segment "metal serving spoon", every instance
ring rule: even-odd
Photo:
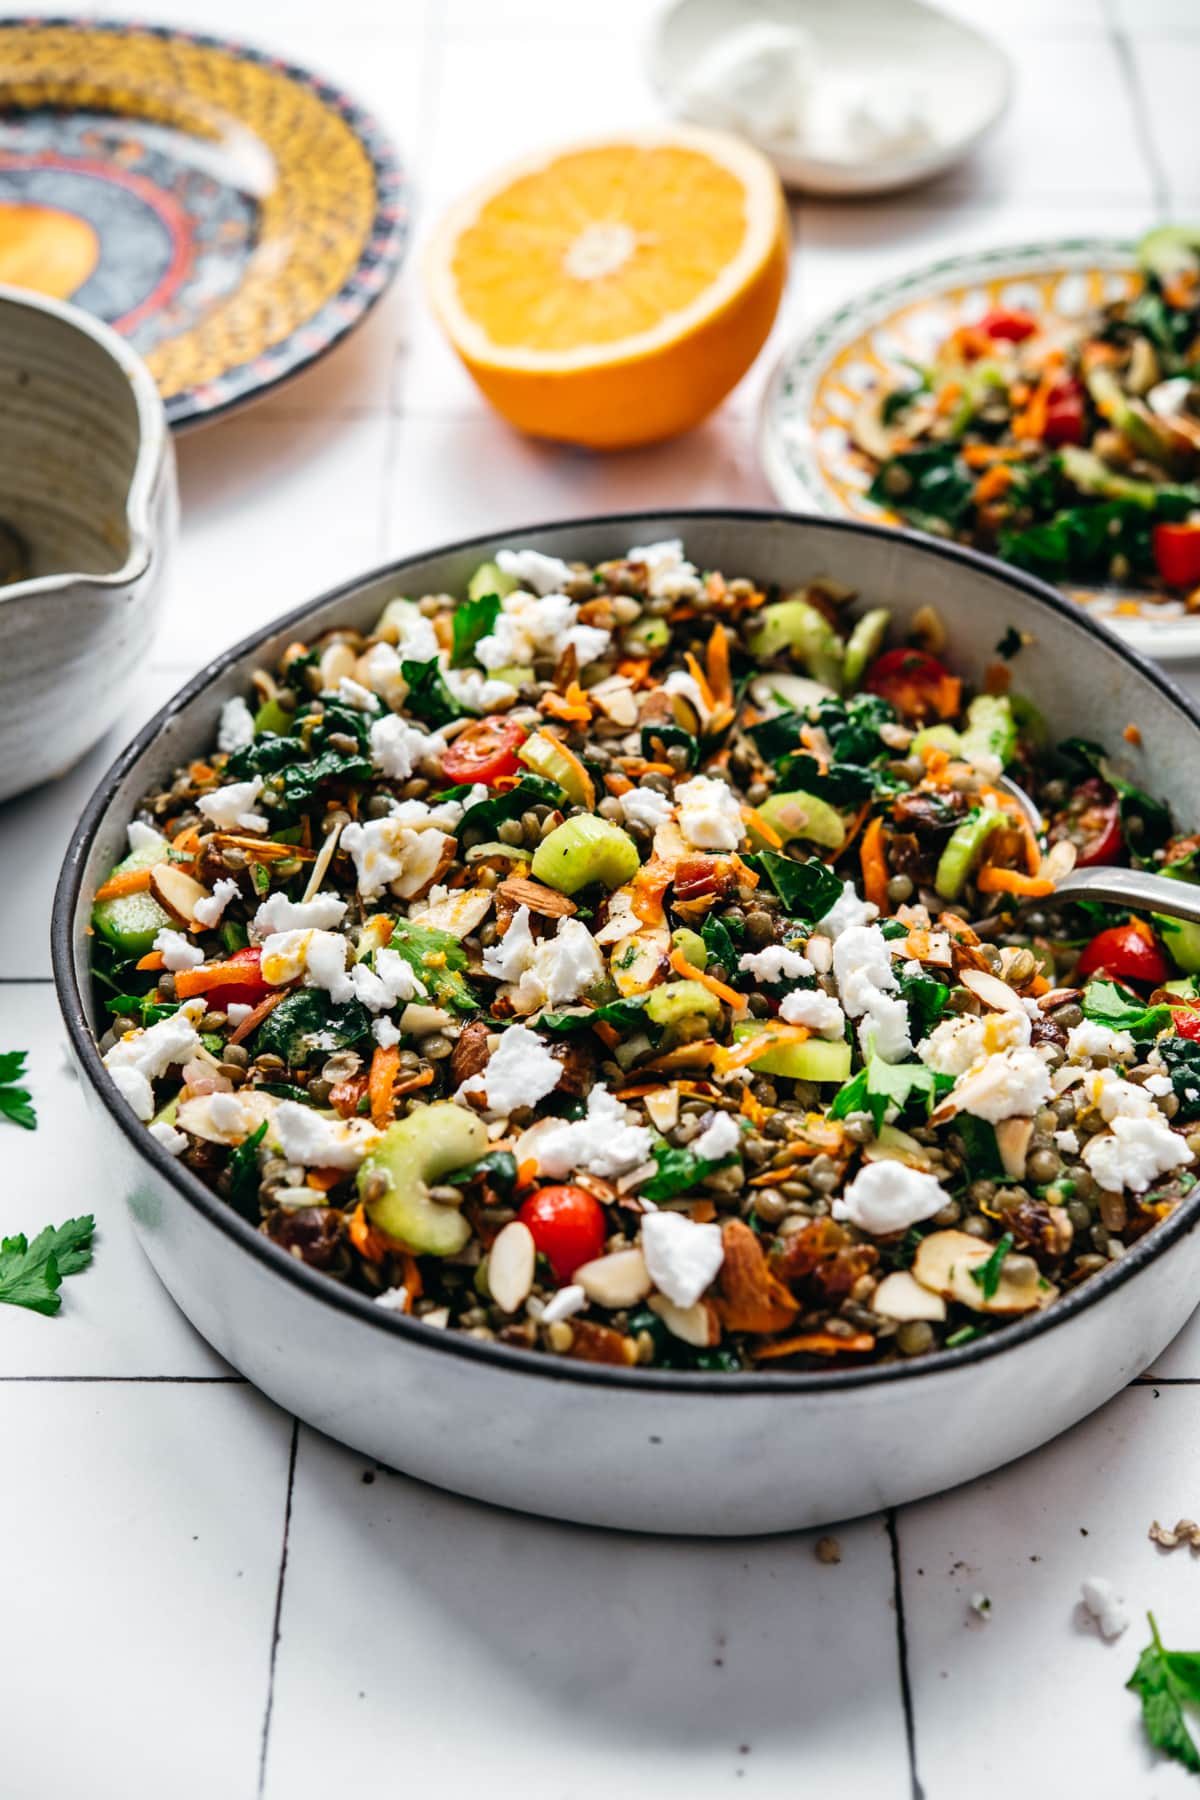
[[[1153,873],[1109,865],[1076,867],[1055,882],[1054,901],[1096,900],[1161,914],[1192,923],[1200,923],[1200,887]],[[1036,836],[1044,830],[1044,822],[1036,804],[1023,788],[1006,775],[995,782],[1017,802]]]

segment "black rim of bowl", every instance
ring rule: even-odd
[[[1118,639],[1091,615],[1036,578],[970,549],[893,527],[776,509],[724,508],[662,508],[555,520],[477,534],[382,564],[281,615],[206,664],[146,723],[100,779],[73,833],[57,883],[51,923],[52,972],[72,1047],[101,1101],[132,1147],[182,1199],[269,1269],[322,1303],[418,1347],[488,1364],[518,1377],[616,1387],[627,1393],[709,1394],[733,1399],[749,1393],[824,1393],[937,1378],[994,1357],[1048,1333],[1101,1301],[1166,1252],[1200,1220],[1200,1187],[1167,1218],[1139,1239],[1124,1256],[1044,1310],[964,1345],[915,1359],[825,1372],[713,1372],[594,1365],[470,1337],[381,1309],[371,1300],[301,1262],[250,1225],[151,1137],[108,1079],[98,1052],[75,971],[74,924],[88,853],[122,779],[170,720],[235,664],[277,633],[297,629],[314,613],[341,598],[349,599],[370,583],[424,561],[555,531],[610,527],[625,539],[644,522],[671,518],[686,522],[794,526],[877,538],[1005,582],[1061,616],[1129,663],[1200,733],[1200,709],[1142,654]]]

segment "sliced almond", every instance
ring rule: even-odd
[[[199,928],[195,916],[195,907],[199,901],[211,898],[210,891],[175,864],[164,862],[153,867],[150,872],[149,890],[152,896],[174,921],[190,931]]]
[[[346,642],[338,642],[329,646],[320,657],[319,668],[322,690],[336,690],[342,678],[353,678],[357,660],[355,651]]]
[[[864,1146],[862,1152],[863,1160],[869,1162],[896,1161],[923,1172],[929,1172],[934,1166],[927,1148],[914,1138],[893,1126],[885,1125],[877,1138]]]
[[[659,1317],[672,1335],[697,1348],[711,1347],[720,1341],[721,1329],[715,1308],[702,1299],[687,1308],[679,1307],[662,1295],[652,1295],[648,1301],[649,1308]]]
[[[456,838],[436,830],[420,830],[415,835],[415,845],[406,851],[403,873],[392,885],[393,891],[401,898],[414,899],[422,896],[434,885],[452,864],[457,852]]]
[[[1042,860],[1039,871],[1042,877],[1056,882],[1063,879],[1072,872],[1076,864],[1078,852],[1075,845],[1063,838],[1054,844]]]
[[[910,931],[909,936],[900,948],[907,956],[926,965],[949,968],[954,964],[950,935],[944,932],[918,930]]]
[[[948,1300],[954,1300],[977,1312],[999,1315],[1013,1315],[1041,1309],[1057,1296],[1058,1290],[1041,1279],[1035,1261],[1023,1255],[1010,1255],[1005,1258],[995,1293],[988,1298],[970,1271],[982,1268],[994,1252],[995,1246],[958,1230],[935,1231],[921,1241],[912,1265],[913,1278],[924,1287]]]
[[[505,1313],[514,1313],[528,1297],[532,1289],[536,1260],[536,1246],[528,1227],[518,1220],[513,1220],[502,1229],[493,1243],[487,1262],[487,1286],[493,1302]]]
[[[652,1285],[641,1249],[634,1247],[594,1259],[576,1269],[573,1280],[583,1288],[589,1300],[606,1308],[615,1310],[635,1305],[650,1293]]]
[[[659,934],[648,931],[619,940],[610,956],[610,968],[619,993],[625,998],[647,991],[662,978],[667,967],[667,935],[664,931],[659,942]]]
[[[588,699],[607,717],[615,723],[626,728],[632,727],[637,721],[638,711],[631,684],[627,678],[622,676],[612,676],[588,690]]]
[[[1038,997],[1037,1005],[1044,1014],[1062,1005],[1076,1002],[1081,998],[1082,990],[1074,987],[1058,987]]]
[[[405,1007],[398,1021],[402,1033],[419,1037],[440,1031],[454,1022],[452,1015],[441,1008],[412,1002]]]
[[[460,939],[466,937],[483,922],[493,905],[493,893],[484,886],[450,891],[445,898],[432,903],[419,914],[420,924],[444,931]]]
[[[244,1089],[235,1097],[231,1092],[207,1093],[180,1101],[176,1110],[176,1122],[179,1128],[204,1141],[234,1147],[250,1136],[264,1120],[269,1120],[280,1103],[275,1096],[253,1089]],[[219,1116],[220,1124],[214,1120],[214,1111]]]
[[[312,868],[302,896],[302,904],[308,903],[319,892],[336,850],[343,824],[338,823],[327,833]]]
[[[947,1313],[945,1301],[938,1295],[925,1288],[906,1270],[898,1270],[885,1277],[879,1284],[870,1300],[870,1310],[880,1316],[900,1322],[919,1321],[940,1322],[945,1320]]]
[[[1025,1177],[1027,1155],[1034,1128],[1033,1118],[1012,1117],[997,1122],[994,1128],[998,1151],[1006,1174],[1015,1181],[1020,1181]]]
[[[643,1104],[654,1125],[659,1132],[664,1134],[672,1130],[678,1122],[680,1102],[679,1090],[672,1085],[655,1090],[643,1097]]]
[[[968,968],[961,971],[960,982],[986,1005],[996,1010],[1024,1013],[1025,1009],[1019,996],[1013,988],[993,974],[981,970]]]
[[[501,883],[498,891],[518,906],[525,905],[531,912],[547,917],[568,917],[577,911],[576,903],[567,896],[556,891],[535,880],[522,876],[510,876]]]

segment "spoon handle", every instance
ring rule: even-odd
[[[1151,873],[1118,867],[1097,866],[1076,868],[1056,883],[1054,901],[1087,899],[1109,902],[1162,914],[1193,923],[1200,923],[1200,886]]]

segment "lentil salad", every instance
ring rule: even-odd
[[[334,630],[255,674],[254,696],[223,708],[214,752],[142,802],[126,858],[97,892],[92,935],[98,996],[114,1022],[100,1043],[111,1077],[154,1135],[265,1235],[328,1276],[432,1325],[587,1361],[715,1369],[845,1366],[918,1355],[997,1329],[1103,1269],[1189,1192],[1200,1129],[1200,1015],[1192,938],[1107,909],[1054,909],[1053,880],[1075,861],[1136,859],[1188,878],[1198,848],[1091,743],[1053,748],[998,660],[973,698],[941,659],[940,622],[925,608],[913,641],[889,646],[890,620],[829,580],[783,596],[691,565],[673,541],[589,569],[517,550],[478,570],[466,596],[392,600],[369,636]],[[1041,803],[1049,831],[1036,843],[998,778],[1007,767]]]

